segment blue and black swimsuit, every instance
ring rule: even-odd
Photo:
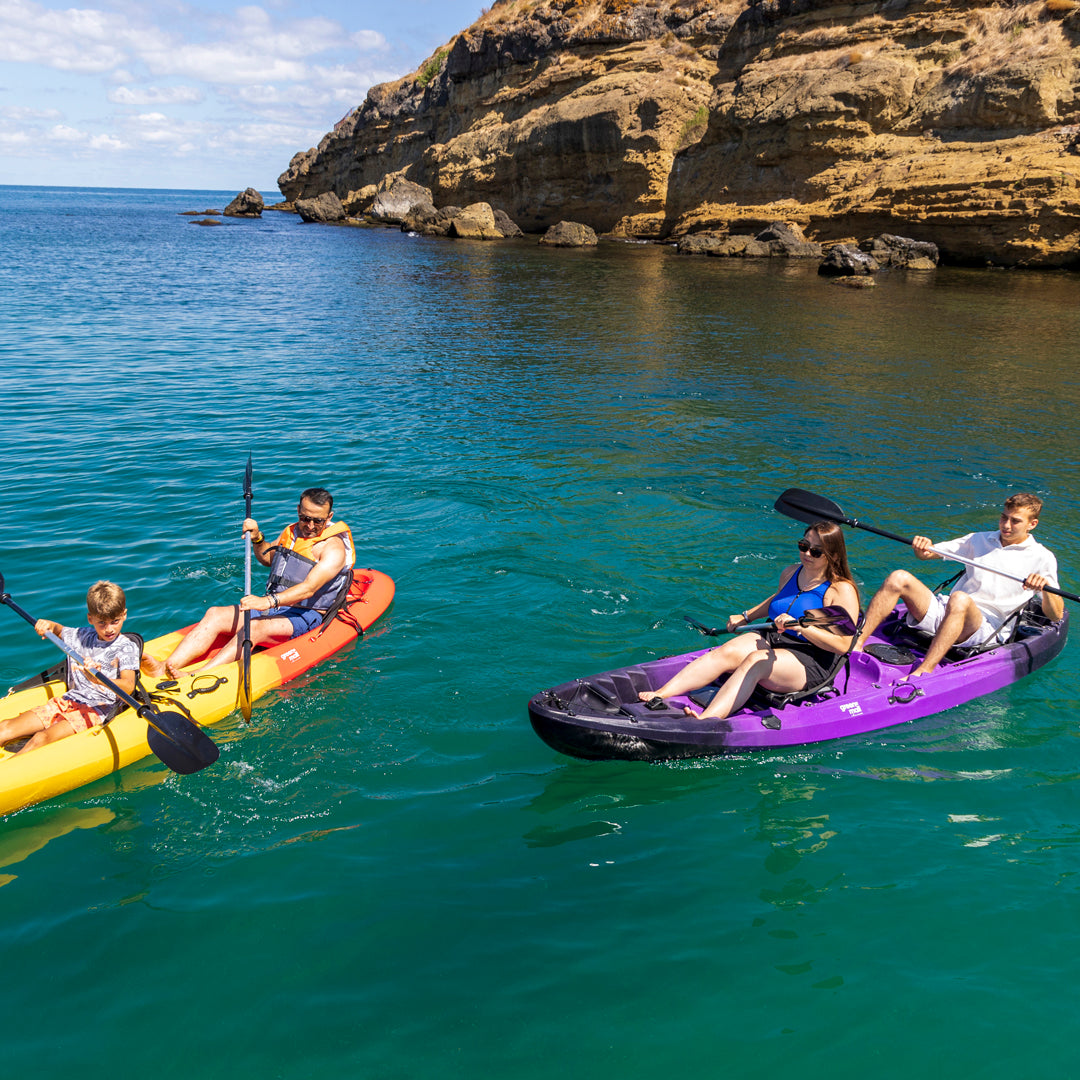
[[[811,643],[800,633],[786,629],[782,632],[771,631],[764,635],[770,645],[790,651],[807,670],[807,686],[813,686],[825,680],[836,659],[836,654]],[[796,569],[781,587],[769,606],[767,616],[770,620],[785,614],[797,619],[808,611],[825,606],[824,598],[832,583],[828,580],[808,590],[800,590],[798,583],[801,569]]]

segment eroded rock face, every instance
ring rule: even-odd
[[[295,156],[278,184],[289,201],[330,190],[344,197],[396,175],[430,190],[433,206],[490,203],[533,232],[570,219],[616,235],[679,239],[681,251],[695,233],[709,235],[714,248],[726,237],[758,238],[762,223],[780,220],[802,226],[810,243],[890,234],[933,243],[951,260],[1051,267],[1080,263],[1080,16],[1067,0],[994,6],[989,0],[884,0],[855,4],[817,0],[642,0],[541,0],[531,5],[498,3],[411,77],[372,88],[367,99],[314,148]]]

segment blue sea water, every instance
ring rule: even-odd
[[[287,522],[300,489],[324,483],[358,538],[362,562],[390,573],[399,588],[392,610],[362,642],[214,731],[223,756],[212,768],[181,778],[151,758],[107,780],[0,820],[0,952],[6,1071],[44,1076],[267,1077],[652,1077],[906,1077],[927,1070],[989,1078],[1065,1074],[1076,1063],[1072,950],[1079,908],[1077,649],[1008,690],[910,726],[780,753],[652,765],[575,761],[552,752],[531,733],[524,704],[533,692],[568,678],[696,646],[681,615],[714,619],[771,593],[801,528],[770,508],[789,485],[826,493],[869,524],[941,539],[993,523],[1006,493],[1030,488],[1047,500],[1038,536],[1058,553],[1065,589],[1079,584],[1078,448],[1080,280],[1073,275],[961,270],[883,275],[873,290],[840,289],[801,264],[678,257],[670,248],[604,243],[595,251],[542,251],[531,241],[488,244],[417,239],[393,230],[306,226],[289,214],[199,228],[180,212],[224,205],[226,192],[0,188],[0,571],[11,594],[34,614],[77,623],[88,583],[109,576],[127,589],[131,627],[151,637],[242,591],[243,465],[255,459],[255,516],[270,530]],[[18,618],[1,613],[0,683],[7,685],[55,658]],[[865,593],[910,555],[889,540],[850,532],[849,553]]]

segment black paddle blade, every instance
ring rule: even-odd
[[[718,628],[711,628],[692,618],[684,614],[683,619],[705,636],[717,636],[725,631]]]
[[[833,501],[802,489],[791,488],[783,492],[775,502],[774,507],[780,513],[811,526],[820,521],[830,521],[845,525],[849,520],[840,507]]]
[[[806,626],[812,626],[822,629],[827,629],[840,635],[851,636],[857,631],[857,627],[850,615],[843,607],[836,605],[831,605],[822,608],[809,610],[797,620],[799,625]]]
[[[178,712],[162,712],[143,717],[148,723],[147,741],[151,749],[160,760],[176,773],[191,774],[215,762],[219,756],[219,747],[195,724]]]

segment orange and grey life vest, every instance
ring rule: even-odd
[[[317,562],[311,555],[315,546],[334,536],[341,536],[346,548],[346,561],[341,571],[310,597],[287,606],[313,609],[324,612],[330,609],[338,599],[346,593],[352,581],[352,569],[355,563],[355,550],[351,530],[344,522],[332,522],[317,537],[305,538],[296,536],[295,525],[289,525],[282,532],[274,546],[267,591],[276,593],[304,581]]]

